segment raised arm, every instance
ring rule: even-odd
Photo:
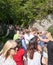
[[[42,39],[38,34],[38,37],[41,41],[46,42],[50,41],[48,40],[50,39]]]

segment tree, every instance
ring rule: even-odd
[[[15,25],[16,24],[23,26],[21,27],[25,26],[29,26],[30,22],[33,20],[38,19],[42,19],[42,18],[47,16],[47,15],[53,11],[53,7],[51,7],[48,3],[51,1],[49,0],[0,0],[0,21],[4,21],[6,23],[7,22],[8,23],[13,22],[11,23]]]
[[[53,4],[51,4],[53,2],[53,0],[0,0],[0,21],[2,23],[3,21],[4,23],[9,24],[10,23],[14,25],[17,25],[17,24],[20,25],[21,27],[28,27],[30,23],[33,22],[33,20],[35,20],[35,19],[41,19],[47,16],[48,14],[52,13],[53,14]],[[3,42],[9,39],[8,37],[7,38],[2,38],[2,35],[0,37]],[[2,26],[0,26],[0,32],[2,32],[3,31]],[[6,34],[6,29],[3,30],[5,31]],[[1,25],[1,24],[0,25]],[[4,28],[4,27],[3,27]],[[3,36],[4,36],[4,35]],[[1,42],[1,41],[0,42]]]

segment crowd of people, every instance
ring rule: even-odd
[[[16,32],[14,35],[12,40],[10,39],[11,40],[7,40],[7,41],[4,45],[1,51],[0,52],[0,65],[53,65],[53,39],[50,32],[43,31],[39,32],[37,28],[34,27],[30,30],[26,28],[27,29],[21,29],[17,27],[16,28],[15,32]],[[11,34],[13,34],[12,32]]]

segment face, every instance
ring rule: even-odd
[[[15,54],[15,50],[11,49],[10,51],[10,55],[14,55]]]
[[[17,47],[13,47],[15,48],[11,48],[10,51],[10,55],[14,55],[18,49]]]
[[[39,45],[37,45],[38,50],[41,52],[42,51],[42,47]]]

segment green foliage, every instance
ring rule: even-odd
[[[14,26],[16,24],[17,24],[21,25],[21,27],[25,26],[29,26],[29,25],[31,21],[31,20],[36,19],[42,19],[42,18],[47,16],[47,15],[53,11],[53,6],[52,8],[49,4],[49,2],[52,2],[49,0],[0,0],[0,20],[6,22],[4,23],[8,22],[8,23],[13,21]]]
[[[8,23],[8,24],[12,22],[12,24],[17,25],[17,24],[21,26],[22,27],[28,27],[31,22],[33,22],[33,20],[37,19],[41,19],[47,16],[48,14],[53,13],[53,5],[51,4],[52,2],[52,0],[0,0],[0,23],[1,21],[7,23]],[[6,38],[2,38],[2,35],[0,38],[0,43],[3,43],[1,41],[5,42],[5,41],[9,39],[8,37]],[[48,29],[48,30],[52,31],[53,34],[53,29]],[[1,45],[1,47],[2,47],[2,46]]]

